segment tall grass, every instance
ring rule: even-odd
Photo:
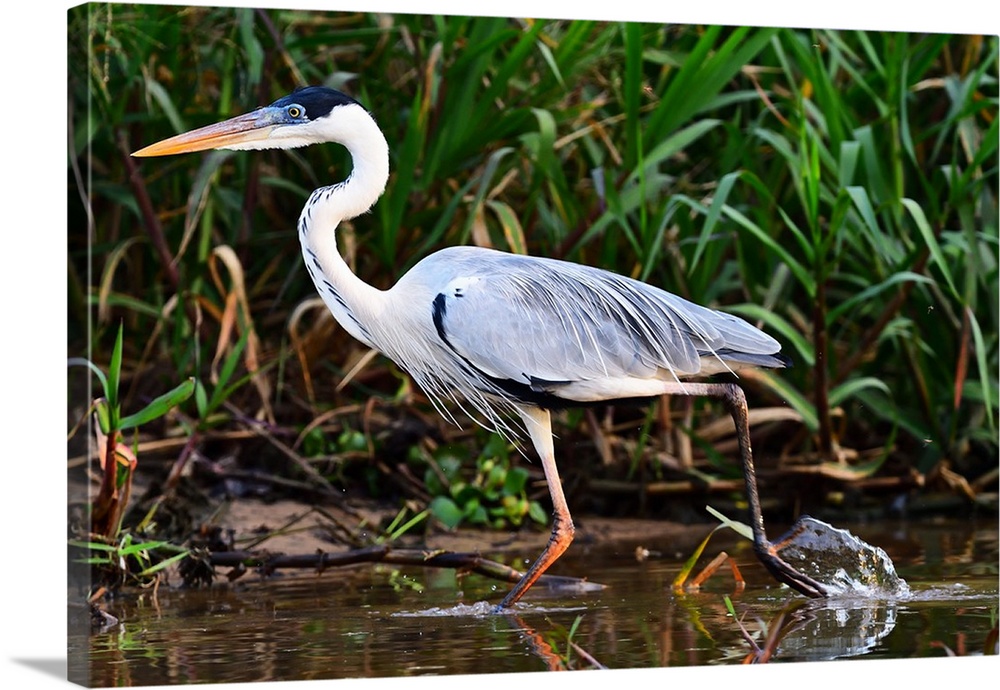
[[[234,346],[241,328],[255,332],[244,361],[259,383],[229,393],[251,417],[275,409],[275,422],[300,425],[337,405],[409,391],[384,361],[333,390],[364,352],[343,333],[296,310],[314,295],[299,261],[293,222],[310,189],[347,174],[350,160],[337,146],[250,155],[219,153],[136,164],[127,154],[145,143],[261,105],[305,83],[325,83],[351,92],[372,110],[390,141],[392,174],[386,194],[371,213],[342,229],[341,246],[362,278],[385,288],[428,252],[450,244],[472,243],[593,264],[641,278],[693,300],[744,315],[781,339],[798,366],[788,372],[743,379],[758,404],[788,404],[800,417],[793,454],[849,462],[847,450],[894,449],[896,464],[925,473],[946,465],[974,480],[996,466],[998,400],[997,39],[990,37],[448,17],[91,4],[70,11],[72,165],[92,170],[93,187],[70,190],[70,350],[107,357],[119,319],[125,322],[135,396],[188,376],[209,376],[211,356]],[[85,342],[88,315],[94,316],[93,339]]]

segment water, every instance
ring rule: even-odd
[[[155,598],[151,592],[123,595],[107,607],[122,622],[91,635],[70,635],[70,676],[97,686],[114,686],[543,671],[552,668],[645,668],[744,663],[754,652],[776,662],[855,658],[941,657],[949,653],[980,654],[997,617],[998,538],[996,526],[966,523],[930,526],[852,527],[852,533],[887,550],[910,591],[903,596],[878,598],[842,596],[826,600],[809,600],[773,584],[744,541],[713,538],[708,551],[725,550],[734,557],[748,584],[739,592],[726,565],[696,593],[677,593],[671,588],[682,558],[635,560],[636,542],[598,550],[575,544],[553,569],[559,574],[582,575],[608,586],[603,591],[555,596],[536,586],[512,615],[488,615],[508,587],[479,576],[460,577],[448,570],[368,566],[313,575],[280,576],[264,581],[252,577],[206,590],[160,589]],[[675,555],[669,544],[640,544],[652,551]],[[729,596],[745,632],[725,607]]]
[[[778,540],[778,549],[782,558],[796,566],[799,571],[813,578],[825,586],[825,594],[829,597],[859,596],[870,599],[906,597],[910,593],[908,585],[898,575],[891,559],[882,548],[868,544],[846,530],[834,527],[824,522],[805,516],[796,522],[786,535]]]

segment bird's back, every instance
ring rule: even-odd
[[[653,286],[607,271],[559,260],[525,256],[474,247],[452,247],[421,260],[393,289],[396,301],[410,303],[406,318],[423,320],[427,337],[437,342],[442,352],[456,357],[461,366],[489,379],[578,400],[630,397],[661,380],[676,380],[749,366],[780,367],[789,365],[776,340],[736,316],[703,307]]]

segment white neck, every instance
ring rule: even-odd
[[[339,323],[356,338],[375,347],[366,325],[374,322],[382,307],[383,293],[359,279],[349,268],[337,249],[336,229],[340,222],[359,216],[371,208],[384,191],[389,172],[388,146],[382,133],[371,116],[360,105],[338,106],[332,114],[308,124],[316,138],[343,144],[352,155],[353,170],[344,182],[314,190],[300,216],[298,229],[305,263],[320,295]]]

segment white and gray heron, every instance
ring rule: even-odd
[[[160,141],[132,154],[141,157],[217,149],[285,149],[332,142],[347,147],[354,167],[345,181],[313,190],[299,218],[297,227],[306,267],[321,297],[340,325],[361,342],[383,353],[411,375],[441,413],[449,416],[447,401],[473,407],[483,424],[506,434],[516,433],[507,422],[519,417],[542,463],[553,506],[553,528],[545,549],[496,608],[499,612],[515,604],[571,543],[575,530],[557,472],[549,410],[625,399],[648,398],[665,394],[707,396],[722,399],[734,419],[752,514],[755,552],[775,577],[810,597],[824,596],[824,586],[782,560],[766,536],[756,489],[744,393],[735,383],[693,381],[689,379],[750,366],[780,368],[790,365],[776,340],[735,316],[702,307],[648,284],[604,270],[563,261],[466,246],[445,248],[422,259],[387,291],[369,285],[353,274],[337,249],[337,224],[369,211],[383,193],[389,176],[389,148],[373,116],[356,99],[330,88],[311,85],[251,112]]]

